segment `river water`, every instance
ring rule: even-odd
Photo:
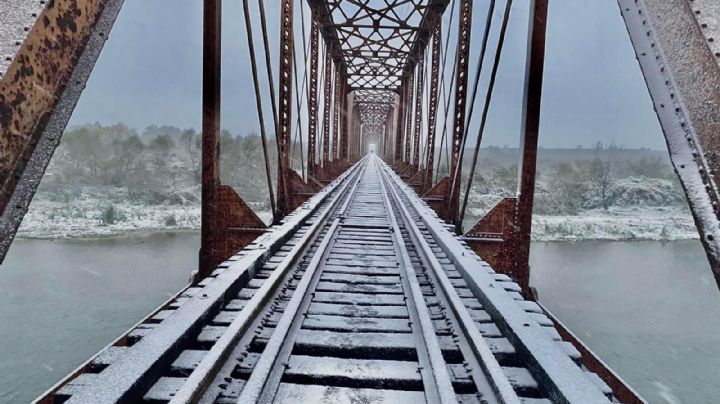
[[[698,241],[665,242],[623,242],[535,243],[532,250],[533,284],[537,286],[541,300],[587,344],[652,403],[716,403],[720,394],[720,385],[716,379],[717,362],[720,357],[720,297]],[[40,394],[140,319],[183,286],[196,261],[199,238],[197,234],[160,233],[126,238],[85,241],[16,240],[5,262],[0,268],[0,403],[27,402]]]

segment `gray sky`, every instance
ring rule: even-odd
[[[556,0],[551,3],[548,27],[546,63],[541,123],[541,145],[547,147],[571,147],[591,145],[598,141],[630,147],[665,148],[664,141],[616,2],[609,0]],[[151,123],[200,128],[202,50],[201,21],[202,5],[201,1],[127,0],[70,123],[79,124],[98,121],[107,124],[122,121],[139,130]],[[483,146],[517,146],[519,133],[519,102],[521,98],[527,34],[527,1],[515,2]],[[222,125],[235,133],[258,132],[254,97],[240,0],[224,2],[223,41],[223,96]],[[475,1],[471,78],[473,74],[488,1]],[[266,2],[270,27],[273,69],[277,75],[277,2]],[[472,143],[476,131],[484,88],[481,84],[473,125],[470,129]],[[253,18],[258,52],[260,48],[259,17]],[[496,12],[496,29],[505,3],[499,0]],[[265,90],[267,122],[271,122],[269,99]],[[489,51],[492,56],[497,33],[495,29]],[[297,10],[296,29],[300,30],[300,16]],[[300,36],[297,36],[297,52],[301,52]],[[488,79],[484,73],[482,84]]]

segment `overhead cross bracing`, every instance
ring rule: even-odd
[[[435,7],[442,3],[446,5],[448,1],[418,0],[375,0],[323,1],[309,0],[321,12],[320,21],[327,36],[335,39],[338,49],[333,50],[340,55],[347,73],[348,84],[354,89],[399,89],[403,79],[410,67],[416,62],[418,51],[416,44],[426,36],[428,17],[435,12]]]
[[[385,124],[388,116],[392,111],[395,105],[395,93],[391,91],[373,90],[355,90],[354,95],[354,105],[358,108],[362,125],[368,125],[381,126]]]

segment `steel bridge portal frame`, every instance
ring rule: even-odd
[[[15,38],[0,72],[0,173],[2,177],[0,197],[0,256],[4,256],[23,217],[123,1],[59,0],[26,9],[11,1],[3,3],[5,15],[18,15],[18,24],[24,24],[23,34]],[[720,197],[717,188],[719,178],[720,128],[720,55],[720,7],[712,0],[617,0],[657,112],[674,165],[686,193],[716,280],[720,281]],[[347,63],[363,49],[346,49],[347,37],[358,32],[353,22],[334,22],[331,11],[343,5],[338,2],[307,0],[312,10],[311,47],[312,82],[316,83],[319,72],[319,37],[323,38],[327,48],[324,106],[321,167],[335,159],[346,163],[359,157],[368,133],[383,133],[381,152],[399,168],[412,164],[415,171],[425,163],[422,192],[431,187],[434,155],[419,156],[420,135],[418,123],[422,110],[423,56],[432,36],[435,44],[431,57],[429,127],[436,127],[440,21],[449,1],[431,0],[413,11],[423,10],[420,24],[411,34],[398,27],[392,37],[410,43],[409,50],[391,48],[387,58],[397,61],[374,67],[377,56],[366,55],[361,64]],[[204,0],[204,15],[202,248],[200,254],[201,275],[264,230],[265,225],[234,191],[220,183],[218,161],[220,89],[220,0]],[[515,203],[505,202],[476,226],[467,238],[482,238],[494,234],[513,247],[496,256],[512,255],[510,272],[528,293],[528,254],[536,159],[545,17],[547,0],[532,1],[533,14],[524,103],[519,190]],[[279,163],[277,186],[277,219],[288,213],[319,188],[308,185],[290,166],[292,114],[293,1],[281,1],[280,86],[278,93]],[[447,221],[458,224],[462,149],[466,128],[468,62],[473,0],[459,0],[460,9],[450,175],[431,188],[427,196],[440,198],[430,202]],[[399,100],[375,126],[364,124],[356,102],[349,111],[348,95],[360,89],[379,89],[399,95]],[[317,168],[318,86],[312,85],[309,92],[311,119],[309,167],[312,176]],[[363,13],[388,13],[362,3]],[[63,14],[73,16],[73,29],[61,22]],[[435,143],[434,129],[425,143],[430,151]],[[330,128],[334,82],[335,124]],[[381,44],[366,37],[363,46]],[[330,151],[330,137],[336,148]]]

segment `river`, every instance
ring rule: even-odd
[[[720,395],[720,386],[716,379],[717,360],[720,356],[720,297],[698,241],[663,242],[623,242],[535,243],[531,254],[533,279],[542,301],[598,354],[652,403],[715,403]],[[16,240],[0,270],[0,403],[26,402],[34,398],[103,347],[183,286],[196,262],[199,239],[197,234],[160,233],[147,235],[99,240]]]

